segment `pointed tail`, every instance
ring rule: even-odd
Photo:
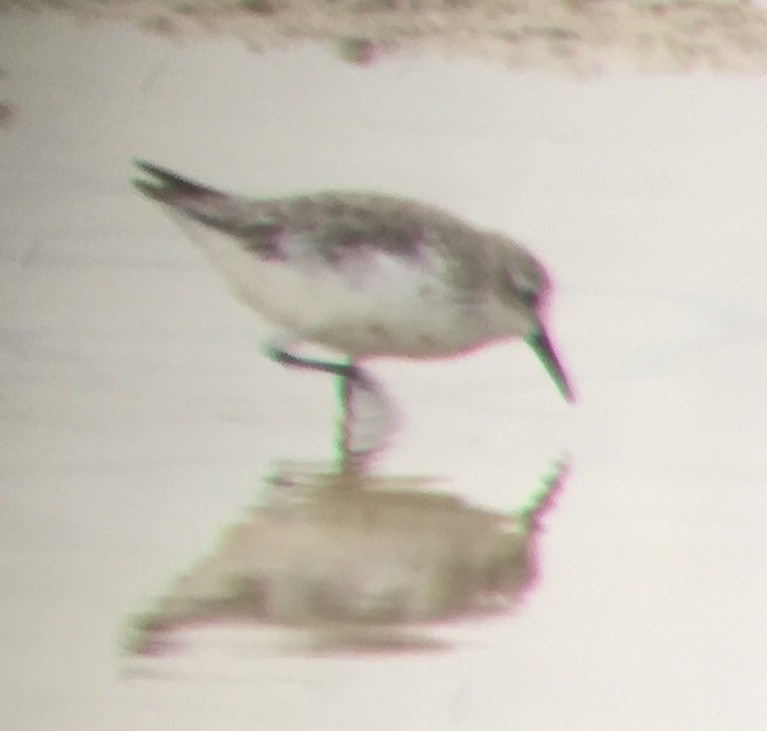
[[[139,170],[148,175],[149,179],[136,178],[132,180],[133,185],[141,192],[150,198],[175,207],[182,207],[194,201],[217,199],[222,202],[227,197],[220,192],[180,176],[168,170],[138,158],[134,163]]]
[[[143,195],[165,205],[173,212],[238,238],[257,238],[265,236],[264,228],[270,229],[265,233],[271,233],[271,227],[260,220],[261,206],[258,201],[251,201],[242,197],[225,193],[183,177],[171,171],[143,160],[138,159],[133,162],[145,176],[131,180],[133,184]]]

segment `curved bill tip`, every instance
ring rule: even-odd
[[[570,403],[576,401],[573,389],[551,341],[543,326],[539,326],[539,328],[527,337],[526,341],[535,353],[554,382],[562,396]]]

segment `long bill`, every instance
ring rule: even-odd
[[[554,382],[562,396],[570,403],[574,402],[575,398],[572,387],[550,339],[542,324],[537,329],[527,336],[526,341],[535,353]]]

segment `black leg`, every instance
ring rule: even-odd
[[[360,368],[353,363],[338,363],[300,357],[281,349],[269,345],[266,350],[268,356],[276,361],[285,365],[312,370],[317,370],[330,373],[341,377],[345,382],[359,386],[372,393],[378,392],[378,388],[365,374]]]
[[[354,387],[347,374],[337,376],[337,389],[340,408],[337,437],[337,448],[339,472],[345,474],[353,472],[357,466],[352,447],[351,425],[354,413],[353,395]]]
[[[341,410],[337,440],[339,452],[339,471],[344,472],[360,472],[364,467],[365,458],[379,450],[380,444],[389,428],[392,416],[388,401],[378,384],[353,362],[338,363],[300,357],[274,345],[267,345],[266,350],[267,355],[274,360],[285,365],[330,373],[338,377],[338,391]],[[352,427],[355,416],[354,408],[355,392],[358,388],[373,399],[373,406],[384,423],[381,435],[375,440],[375,445],[361,450],[354,450]]]
[[[279,348],[268,346],[266,349],[267,354],[273,359],[280,363],[290,366],[326,372],[345,377],[352,377],[356,370],[355,366],[349,363],[337,363],[306,358],[302,358]]]

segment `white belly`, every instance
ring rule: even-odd
[[[281,260],[265,261],[256,254],[243,249],[232,239],[210,229],[195,226],[194,237],[213,264],[225,278],[236,295],[264,317],[295,336],[356,357],[383,355],[418,358],[454,355],[491,341],[524,334],[530,325],[512,309],[502,306],[491,291],[468,302],[460,297],[466,293],[454,292],[444,275],[444,263],[436,257],[417,262],[405,257],[392,256],[367,248],[357,261],[348,261],[341,270],[319,259]]]

